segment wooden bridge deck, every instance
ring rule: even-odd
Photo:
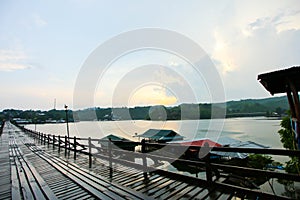
[[[67,154],[64,151],[58,152],[53,145],[44,145],[30,137],[12,124],[7,123],[1,136],[0,151],[1,166],[0,173],[0,199],[241,199],[253,199],[251,197],[236,190],[229,190],[223,187],[210,187],[195,178],[185,179],[180,179],[165,175],[155,171],[148,173],[148,177],[145,179],[143,171],[130,167],[114,163],[111,171],[108,161],[97,158],[94,161],[93,167],[89,169],[89,160],[88,156],[77,152],[75,161],[73,158],[74,155],[72,151]]]

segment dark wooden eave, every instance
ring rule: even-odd
[[[295,87],[296,91],[300,91],[300,66],[296,66],[290,68],[271,72],[258,75],[258,79],[263,86],[273,95],[279,93],[286,93],[290,84],[292,83]]]

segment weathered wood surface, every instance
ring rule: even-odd
[[[11,159],[11,165],[6,165],[11,167],[13,172],[12,180],[13,186],[12,199],[93,199],[151,199],[143,194],[124,187],[120,185],[104,180],[101,176],[97,176],[87,170],[82,169],[77,165],[71,162],[67,162],[44,151],[32,143],[32,139],[28,138],[23,132],[11,130],[12,134],[9,140],[9,155]]]
[[[11,182],[11,171],[10,167],[9,150],[9,134],[8,130],[3,130],[3,132],[0,138],[0,199],[11,199],[11,187],[12,189]]]

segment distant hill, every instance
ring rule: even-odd
[[[211,104],[207,103],[193,104],[182,104],[177,106],[169,107],[161,105],[129,108],[125,107],[119,108],[102,108],[98,107],[68,112],[69,121],[73,121],[114,120],[172,120],[199,119],[207,119],[212,118],[211,109],[214,108],[214,118],[223,117],[224,109],[226,109],[226,117],[266,116],[279,116],[285,114],[289,107],[286,96],[276,97],[261,99],[247,99],[236,101],[229,101],[225,103]],[[48,123],[63,122],[66,116],[65,110],[51,110],[47,111],[21,110],[7,109],[0,112],[0,119],[17,119],[24,122],[31,123]]]
[[[286,95],[281,97],[276,97],[261,99],[248,99],[236,101],[231,101],[227,102],[227,115],[233,114],[252,113],[259,113],[259,112],[271,115],[273,113],[282,114],[289,109],[289,106]]]

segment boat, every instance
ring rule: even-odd
[[[202,152],[199,152],[200,148],[198,147],[211,147],[209,148],[218,147],[224,147],[245,148],[269,148],[269,146],[264,145],[251,141],[245,141],[245,142],[235,139],[228,137],[222,137],[215,141],[214,141],[208,138],[201,138],[192,140],[188,140],[176,141],[168,142],[168,144],[175,144],[188,147],[186,151],[182,156],[182,158],[192,160],[198,160],[204,157],[199,154]],[[211,151],[210,154],[211,159],[227,161],[236,159],[241,160],[246,159],[249,155],[248,153],[232,152]]]
[[[185,147],[186,147],[186,149],[184,153],[182,154],[181,158],[191,160],[202,160],[200,159],[204,157],[200,154],[203,152],[201,152],[199,147],[211,147],[209,148],[218,147],[222,147],[222,145],[209,139],[210,138],[199,138],[201,139],[188,140],[176,141],[168,142],[168,144],[179,145]],[[211,158],[219,158],[220,156],[211,155]]]
[[[112,144],[113,144],[112,147],[115,148],[117,147],[122,149],[125,150],[130,151],[134,151],[136,146],[137,146],[137,143],[135,142],[122,137],[117,136],[112,134],[110,134],[100,139],[98,143],[101,145],[101,148],[106,149],[108,149],[109,140],[111,140]]]

